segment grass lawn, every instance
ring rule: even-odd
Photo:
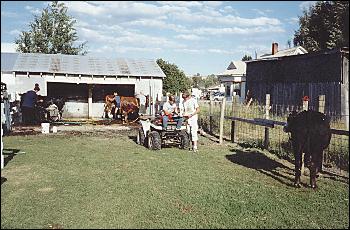
[[[61,228],[349,228],[349,179],[325,174],[318,180],[319,189],[315,191],[306,187],[309,182],[308,177],[303,177],[304,187],[299,189],[292,187],[293,170],[291,166],[253,149],[248,151],[232,144],[221,146],[200,136],[200,152],[196,154],[175,148],[164,148],[159,151],[151,151],[136,144],[130,132],[111,135],[65,135],[61,133],[48,135],[8,136],[3,138],[6,157],[10,160],[1,172],[2,179],[1,190],[1,228],[47,228],[51,225]]]

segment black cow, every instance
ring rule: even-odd
[[[328,147],[331,137],[330,121],[328,117],[322,113],[310,110],[311,111],[292,112],[287,119],[287,123],[283,130],[286,132],[290,132],[295,159],[295,186],[300,188],[300,182],[302,158],[302,153],[305,152],[305,162],[310,171],[310,184],[312,188],[316,189],[316,176],[322,169],[323,150]]]

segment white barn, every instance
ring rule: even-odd
[[[11,96],[11,101],[19,100],[19,94],[22,94],[29,90],[34,88],[35,83],[38,83],[41,89],[38,93],[43,96],[60,97],[65,97],[67,100],[63,109],[63,117],[70,118],[93,118],[102,117],[103,111],[104,99],[105,95],[110,94],[116,91],[122,96],[133,96],[140,93],[151,96],[154,106],[156,98],[162,96],[163,79],[165,75],[155,60],[145,59],[126,59],[122,58],[114,59],[87,56],[54,54],[28,53],[1,53],[1,81],[7,84],[8,91]],[[150,106],[147,112],[149,114],[155,114],[154,107]]]

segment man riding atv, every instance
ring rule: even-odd
[[[177,145],[182,149],[186,149],[190,147],[190,137],[187,131],[186,123],[182,116],[178,115],[178,109],[175,103],[175,97],[170,95],[169,101],[164,104],[161,116],[155,118],[151,120],[140,120],[141,128],[140,126],[139,131],[137,137],[137,144],[144,145],[150,149],[155,150],[161,149],[162,145],[169,144],[173,144]]]
[[[170,97],[169,95],[169,101],[165,102],[163,106],[162,117],[162,124],[163,130],[166,130],[168,125],[168,121],[176,121],[176,130],[180,130],[183,122],[183,118],[179,116],[178,117],[179,109],[175,102],[175,97],[171,95]]]

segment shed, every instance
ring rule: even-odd
[[[309,106],[317,109],[319,95],[325,95],[326,104],[325,105],[325,112],[334,116],[349,116],[348,98],[349,96],[349,83],[348,79],[349,69],[349,51],[347,47],[299,55],[281,57],[266,59],[254,60],[247,62],[247,89],[258,102],[264,104],[266,94],[270,94],[271,98],[271,104],[280,105],[300,105],[304,96],[310,97]]]
[[[38,93],[43,96],[61,97],[65,97],[67,101],[64,106],[63,117],[69,117],[90,118],[101,117],[103,113],[104,98],[106,94],[111,94],[116,91],[122,96],[133,96],[140,93],[151,96],[153,106],[157,96],[162,94],[163,80],[165,75],[154,59],[134,59],[118,58],[114,59],[98,57],[74,55],[31,53],[1,53],[1,80],[7,84],[9,93],[12,101],[19,99],[19,95],[33,88],[35,83],[39,84],[41,89]],[[148,110],[148,114],[154,114],[154,107],[151,106]]]

